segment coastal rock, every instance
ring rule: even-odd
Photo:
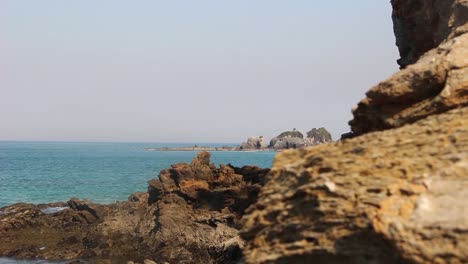
[[[367,98],[361,101],[353,112],[354,118],[350,123],[354,135],[358,135],[373,131],[399,127],[431,115],[441,113],[451,109],[468,105],[468,32],[443,43],[438,47],[428,52],[416,63],[407,67],[373,88],[367,92]]]
[[[353,111],[354,118],[350,123],[354,136],[370,132],[399,127],[431,115],[441,113],[448,110],[468,105],[468,2],[464,0],[451,0],[409,1],[393,0],[393,17],[396,36],[401,55],[400,64],[406,68],[379,84],[366,93],[367,97],[361,101]]]
[[[291,131],[287,131],[282,133],[276,137],[275,137],[270,141],[269,148],[276,150],[293,149],[298,148],[302,148],[312,146],[319,144],[330,142],[332,140],[329,132],[324,128],[315,129],[315,128],[308,132],[306,137],[300,132],[294,129]]]
[[[251,166],[238,168],[228,165],[221,165],[218,169],[210,161],[210,154],[202,151],[190,164],[184,163],[176,164],[161,172],[158,178],[149,181],[148,193],[133,193],[127,202],[119,202],[108,205],[99,205],[74,198],[66,203],[43,205],[18,204],[0,209],[0,256],[23,258],[68,259],[93,258],[100,259],[118,259],[124,262],[128,260],[142,263],[146,258],[161,263],[234,263],[242,257],[240,247],[242,243],[238,236],[239,220],[246,208],[254,202],[269,170]],[[45,214],[40,209],[55,206],[67,208],[52,214]]]
[[[318,144],[331,142],[333,141],[332,138],[331,134],[323,127],[319,128],[314,128],[311,130],[307,132],[307,138],[309,138],[311,139]]]
[[[284,151],[277,156],[272,170],[259,196],[258,202],[248,208],[244,217],[241,237],[246,241],[244,252],[247,263],[468,263],[468,205],[465,201],[468,196],[468,108],[460,108],[438,115],[434,115],[401,128],[368,134],[348,140],[304,149]]]
[[[428,0],[424,1],[416,0],[392,0],[391,2],[393,9],[392,17],[396,39],[396,43],[399,49],[401,58],[398,61],[401,67],[405,67],[416,62],[424,53],[436,47],[443,42],[468,32],[468,2],[465,0]]]
[[[353,112],[354,118],[350,123],[352,130],[342,141],[305,149],[287,150],[278,155],[255,204],[248,208],[242,220],[243,226],[241,237],[245,240],[244,253],[246,263],[406,263],[468,263],[468,205],[465,200],[468,195],[468,32],[468,4],[467,0],[429,1],[412,0],[408,1],[392,0],[395,32],[401,56],[399,63],[404,69],[370,90]]]
[[[267,148],[269,146],[268,145],[265,138],[262,136],[251,136],[253,137],[249,137],[247,141],[242,143],[238,148],[240,150],[262,150]]]

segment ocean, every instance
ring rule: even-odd
[[[144,148],[172,147],[193,146],[188,143],[170,144],[138,143],[37,142],[0,142],[0,207],[20,202],[36,203],[34,204],[62,201],[67,201],[72,197],[89,200],[96,203],[107,203],[126,200],[131,193],[139,191],[146,191],[147,181],[158,176],[159,171],[179,162],[190,162],[198,153],[194,151],[148,151]],[[254,165],[262,167],[271,167],[275,152],[234,152],[212,152],[212,160],[216,165],[229,163],[235,166]],[[227,144],[197,144],[201,146],[219,146]]]

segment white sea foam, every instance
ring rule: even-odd
[[[53,214],[64,210],[70,208],[68,207],[46,207],[48,208],[41,209],[41,213],[42,212],[45,214]]]

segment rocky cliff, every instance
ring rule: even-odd
[[[241,236],[246,242],[244,250],[246,263],[468,263],[468,206],[466,202],[468,183],[468,37],[467,28],[468,12],[466,0],[417,0],[403,1],[393,0],[392,4],[396,38],[401,56],[399,63],[405,68],[371,89],[353,112],[355,118],[350,122],[355,138],[304,149],[286,151],[279,154],[256,203],[248,209],[242,221],[243,225]]]

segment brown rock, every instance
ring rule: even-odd
[[[399,127],[431,115],[441,113],[451,109],[468,105],[468,33],[449,40],[427,53],[416,63],[395,74],[387,80],[372,88],[367,94],[367,98],[361,101],[353,112],[354,118],[350,123],[354,136],[370,132]]]
[[[468,205],[465,200],[468,195],[467,189],[468,157],[468,107],[432,116],[401,128],[368,134],[348,140],[307,149],[286,151],[278,155],[267,182],[260,194],[258,202],[249,208],[243,219],[243,227],[241,235],[246,241],[244,252],[247,263],[468,263]]]
[[[210,154],[202,151],[190,164],[182,163],[172,165],[170,169],[161,171],[159,177],[149,182],[148,193],[136,193],[130,196],[128,202],[120,202],[108,205],[99,205],[74,198],[67,202],[69,208],[53,214],[46,214],[41,211],[42,207],[55,206],[65,206],[65,203],[44,205],[18,204],[0,209],[0,256],[7,256],[23,258],[68,259],[90,258],[111,263],[112,259],[137,261],[141,263],[146,259],[151,259],[161,263],[234,263],[242,257],[238,235],[239,220],[245,209],[256,200],[260,188],[269,170],[250,166],[241,168],[221,165],[218,169],[210,162]]]

